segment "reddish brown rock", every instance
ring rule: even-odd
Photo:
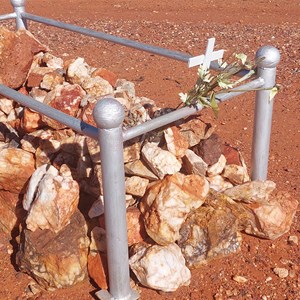
[[[209,138],[199,141],[201,142],[192,149],[192,150],[205,161],[208,165],[212,165],[218,162],[219,159],[222,153],[222,142],[220,137],[216,134],[212,134]]]
[[[33,37],[29,32],[24,30],[20,30],[16,33],[8,30],[1,26],[0,31],[0,82],[14,89],[19,88],[25,81],[36,53],[47,50],[45,46],[44,46]]]
[[[39,114],[25,107],[24,110],[23,116],[21,122],[21,128],[25,131],[23,132],[29,133],[33,132],[45,126],[46,125],[42,120],[42,116]]]
[[[128,242],[129,246],[130,246],[139,242],[143,241],[147,236],[144,225],[142,217],[140,210],[136,207],[130,207],[127,209],[126,216],[127,222],[128,238]]]
[[[17,263],[21,271],[25,272],[32,276],[44,289],[51,290],[68,287],[84,280],[87,276],[87,259],[89,246],[90,242],[87,236],[87,226],[83,216],[78,210],[70,217],[70,223],[61,231],[57,234],[49,230],[43,230],[39,229],[33,232],[25,228],[21,234],[19,251],[17,254]]]
[[[110,85],[114,87],[116,84],[117,79],[118,79],[116,74],[111,71],[104,68],[99,68],[92,72],[91,76],[94,77],[99,76],[106,80],[110,83]]]
[[[89,97],[88,100],[89,100],[87,103],[84,107],[82,111],[81,116],[82,121],[83,121],[93,126],[97,127],[97,126],[94,120],[93,116],[93,112],[94,108],[98,101],[93,97]]]
[[[242,166],[241,160],[240,158],[240,154],[239,150],[229,145],[225,144],[224,144],[222,148],[222,153],[225,157],[227,162],[227,164],[231,165],[230,164],[238,165]]]
[[[9,148],[7,149],[2,149],[0,152],[0,189],[6,190],[15,193],[24,193],[27,185],[28,181],[35,169],[35,163],[33,154],[28,152],[21,149],[13,148]]]
[[[54,88],[51,92],[49,92],[44,101],[44,103],[69,115],[75,117],[78,112],[80,103],[83,97],[86,93],[84,91],[79,85],[75,84],[76,85],[59,85]],[[42,120],[49,126],[55,129],[61,129],[66,128],[66,125],[60,123],[43,115]]]
[[[11,234],[13,229],[17,228],[19,225],[23,220],[26,215],[27,212],[23,209],[22,202],[23,195],[12,193],[8,191],[0,190],[0,230],[1,230],[9,234]]]
[[[94,281],[98,286],[99,288],[107,290],[108,288],[108,270],[107,268],[106,253],[92,252],[88,255],[88,273],[89,275]]]
[[[129,207],[126,212],[127,227],[128,235],[128,244],[131,245],[135,244],[142,241],[147,236],[143,222],[142,216],[140,210],[136,207]],[[104,229],[105,229],[105,216],[103,213],[99,218],[99,226]]]
[[[31,69],[27,79],[26,86],[31,88],[35,87],[39,87],[41,82],[42,82],[44,76],[49,73],[53,72],[53,70],[52,68],[44,67],[40,67],[39,64],[40,63],[39,61],[35,61],[35,62],[37,65]],[[38,60],[38,57],[36,57],[36,60]]]

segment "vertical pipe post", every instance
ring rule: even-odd
[[[257,75],[264,80],[264,84],[261,89],[256,92],[255,110],[253,135],[252,154],[252,169],[251,176],[252,180],[267,180],[269,152],[272,120],[273,104],[273,100],[270,100],[270,95],[271,91],[266,89],[270,89],[274,87],[276,78],[276,67],[280,60],[280,53],[274,46],[264,46],[259,49],[256,54],[257,64]]]
[[[24,12],[25,12],[25,8],[26,0],[11,0],[11,3],[13,7],[16,14],[16,30],[23,29],[27,29],[27,23],[25,19],[23,19],[21,14]]]
[[[128,251],[127,224],[126,217],[125,182],[124,167],[123,148],[122,125],[125,115],[123,106],[116,100],[112,98],[105,98],[98,102],[95,107],[93,112],[93,116],[98,128],[100,149],[101,166],[103,177],[104,209],[105,217],[106,237],[109,279],[109,291],[101,290],[96,293],[97,297],[102,300],[112,299],[125,300],[134,300],[139,298],[139,294],[130,288],[129,262]]]

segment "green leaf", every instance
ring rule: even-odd
[[[270,88],[269,101],[270,102],[274,99],[275,95],[278,93],[279,89],[279,88],[276,84],[271,90]]]
[[[215,93],[213,91],[210,96],[210,105],[213,111],[216,118],[218,118],[219,110],[219,108],[215,97]]]
[[[245,65],[247,61],[247,55],[246,55],[243,53],[237,53],[239,54],[235,54],[235,57],[240,60],[241,60],[242,64]]]

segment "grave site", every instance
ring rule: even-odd
[[[211,1],[184,3],[180,1],[79,1],[12,0],[1,3],[0,10],[0,254],[0,299],[264,299],[300,299],[299,200],[299,67],[300,32],[299,25],[300,6],[297,1],[241,2],[231,0],[221,4]]]

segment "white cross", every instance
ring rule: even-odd
[[[213,51],[215,42],[215,38],[209,38],[208,41],[206,50],[205,55],[196,56],[189,59],[188,62],[188,67],[190,68],[199,65],[203,65],[205,69],[209,69],[211,61],[217,60],[222,58],[224,53],[224,50]]]

